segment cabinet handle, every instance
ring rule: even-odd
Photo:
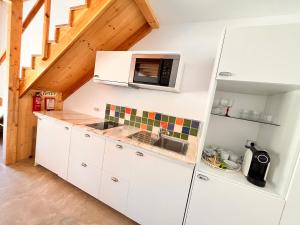
[[[123,149],[123,146],[119,144],[117,144],[116,147],[120,149]]]
[[[66,130],[69,130],[69,127],[65,127]]]
[[[119,181],[116,177],[112,177],[111,180],[114,182],[119,182]]]
[[[81,164],[82,167],[87,167],[87,164],[83,162]]]
[[[136,152],[136,155],[142,157],[145,155],[141,152]]]
[[[221,72],[220,71],[219,76],[228,77],[232,76],[234,75],[230,72]]]
[[[90,138],[90,135],[89,134],[85,134],[86,139],[87,138]]]
[[[210,179],[206,176],[201,174],[199,174],[196,176],[200,179],[204,181],[208,181]]]
[[[41,121],[43,119],[39,118],[37,119]]]

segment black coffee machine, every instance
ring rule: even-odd
[[[249,146],[245,146],[247,150],[246,150],[242,167],[243,174],[246,176],[248,181],[253,184],[260,187],[264,187],[266,184],[266,179],[270,165],[270,158],[269,154],[265,151],[261,150],[260,151],[253,141]]]

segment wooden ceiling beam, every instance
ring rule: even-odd
[[[149,24],[153,29],[156,29],[160,27],[159,22],[155,15],[155,14],[148,0],[134,0],[137,5],[143,14],[145,18]]]

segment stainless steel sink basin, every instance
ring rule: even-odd
[[[185,155],[187,151],[188,147],[188,142],[182,140],[178,140],[174,138],[167,136],[163,135],[152,145],[157,146],[171,151],[176,152],[180,154]]]
[[[128,136],[128,138],[144,143],[154,146],[155,146],[171,151],[184,155],[186,154],[188,147],[188,142],[187,142],[183,140],[179,140],[175,138],[165,135],[160,135],[160,137],[158,138],[153,136],[150,132],[144,131],[140,131],[138,132]]]

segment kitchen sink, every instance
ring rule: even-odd
[[[167,136],[162,135],[154,144],[154,146],[156,146],[175,152],[184,155],[186,154],[188,147],[188,142],[182,140],[178,140],[174,138]]]
[[[150,132],[144,131],[140,131],[138,132],[128,136],[128,138],[147,144],[154,146],[155,146],[171,151],[184,155],[186,154],[188,147],[188,143],[185,141],[176,139],[166,135],[162,135],[161,134],[159,138],[153,136]]]

